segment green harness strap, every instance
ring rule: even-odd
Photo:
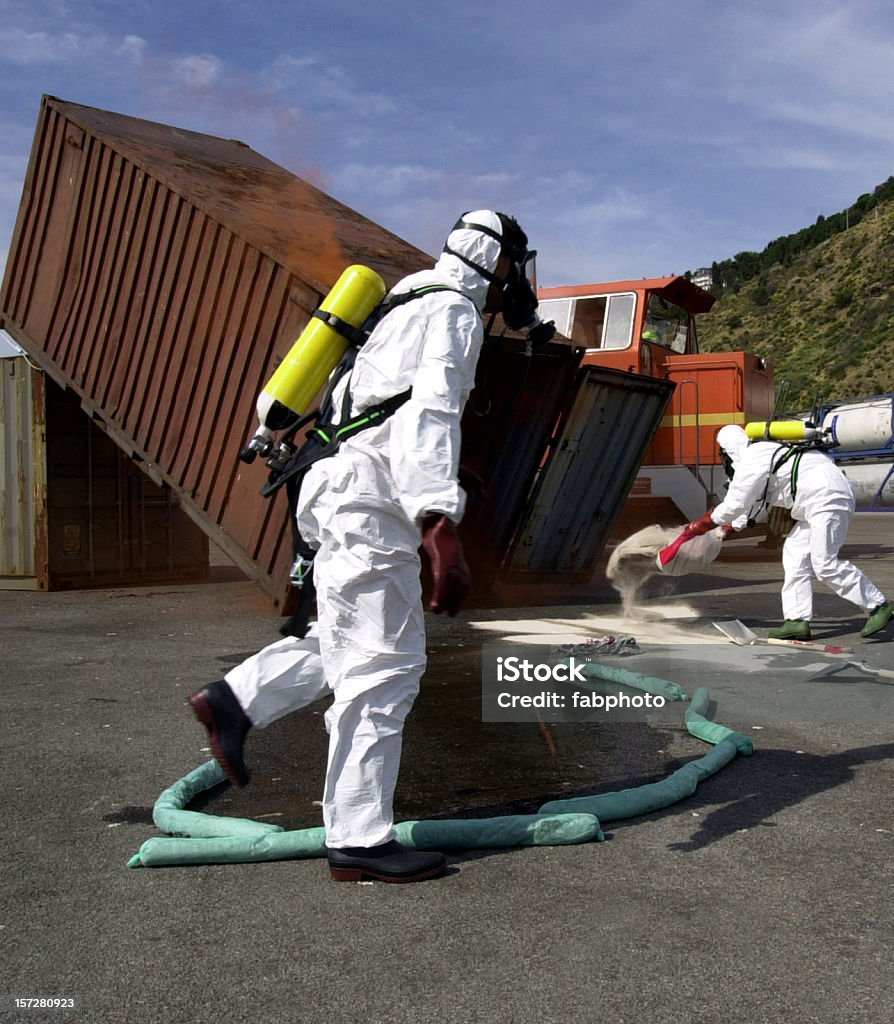
[[[795,498],[797,493],[798,475],[800,464],[800,462],[805,450],[803,449],[796,452],[791,471],[791,487],[793,500]]]

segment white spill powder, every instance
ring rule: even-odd
[[[637,606],[637,595],[640,588],[650,577],[659,573],[656,563],[657,553],[672,542],[680,534],[680,528],[667,528],[652,524],[622,541],[614,550],[607,565],[606,574],[621,597],[624,617],[642,620],[651,617]]]

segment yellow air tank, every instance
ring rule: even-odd
[[[816,428],[807,426],[802,420],[781,420],[769,422],[769,439],[777,441],[800,441],[812,439],[817,436],[819,432]],[[746,424],[744,429],[749,440],[756,441],[767,439],[767,422],[759,421]]]
[[[338,329],[344,323],[350,328],[359,328],[385,295],[385,284],[376,272],[362,265],[351,265],[343,272],[260,393],[256,405],[260,428],[258,433],[266,436],[287,426],[305,413],[348,347],[350,339]]]

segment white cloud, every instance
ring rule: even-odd
[[[791,127],[813,129],[825,136],[831,130],[889,144],[894,132],[894,112],[889,98],[894,90],[894,36],[889,25],[868,23],[862,5],[814,3],[807,5],[780,5],[772,18],[743,5],[731,17],[730,39],[736,41],[715,64],[718,76],[714,89],[729,101],[769,121]]]
[[[443,183],[444,174],[443,170],[420,164],[370,165],[354,163],[335,168],[334,185],[347,192],[357,192],[366,191],[383,201],[389,201],[405,195],[410,191],[440,189]]]
[[[28,31],[14,27],[5,29],[0,35],[0,57],[15,64],[30,65],[69,63],[82,58],[96,51],[103,41],[100,37],[85,38],[72,31],[53,33],[42,31]]]
[[[344,66],[333,64],[318,56],[310,54],[301,56],[279,55],[267,69],[262,71],[260,76],[276,93],[290,97],[293,103],[322,111],[338,111],[348,119],[342,125],[346,132],[362,129],[372,119],[392,114],[399,108],[393,97],[384,92],[363,87]]]
[[[143,60],[147,46],[146,40],[139,36],[135,35],[125,35],[121,45],[121,51],[131,56],[136,61]]]
[[[218,84],[222,68],[222,62],[215,56],[206,54],[191,54],[172,60],[172,68],[177,86],[192,91],[210,90]]]

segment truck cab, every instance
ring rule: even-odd
[[[698,518],[722,495],[726,484],[716,443],[716,434],[723,425],[770,417],[774,400],[773,369],[767,361],[743,351],[699,353],[696,318],[711,311],[715,297],[683,276],[547,288],[538,291],[540,317],[554,320],[558,331],[573,345],[584,349],[583,365],[596,365],[672,381],[676,387],[671,402],[653,437],[629,500],[652,499],[640,511],[653,521],[669,522]]]
[[[540,289],[538,293],[541,318],[554,320],[558,331],[586,351],[585,360],[618,369],[654,376],[662,376],[669,357],[673,355],[692,355],[698,352],[695,317],[712,309],[715,300],[712,295],[682,276]]]

